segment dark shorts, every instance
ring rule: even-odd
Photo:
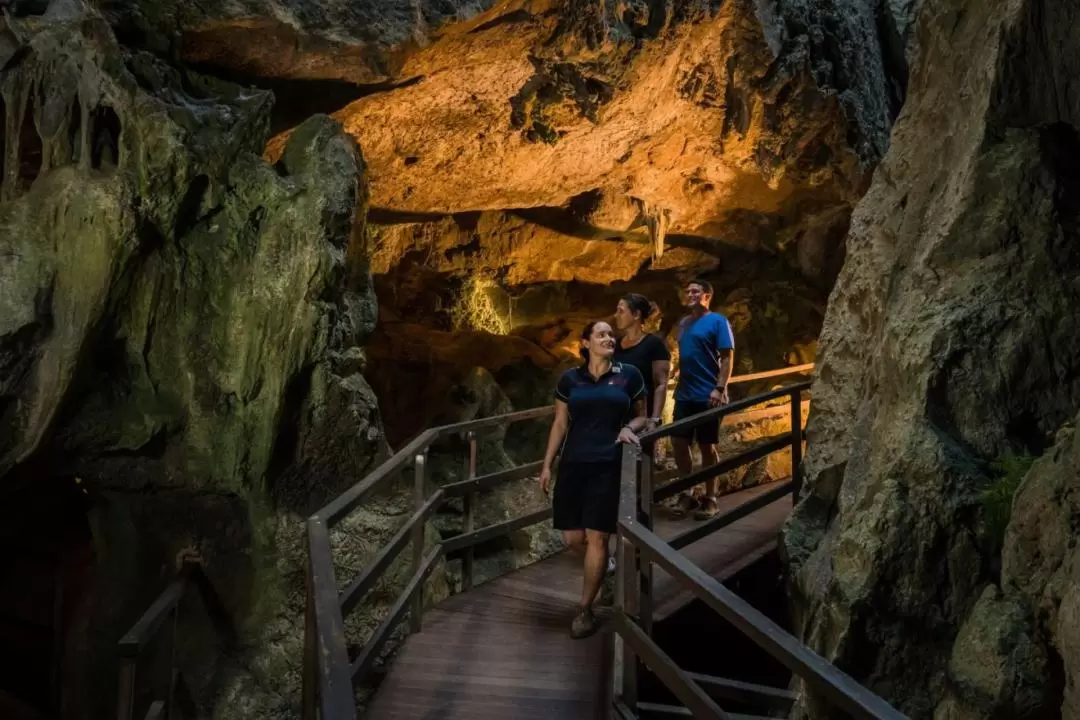
[[[616,532],[620,494],[620,462],[564,462],[560,464],[553,494],[553,526],[559,530],[593,530],[609,533]]]
[[[719,417],[714,417],[708,421],[693,428],[681,431],[672,431],[671,436],[677,438],[684,438],[700,444],[714,444],[718,443],[720,421]],[[687,417],[701,413],[709,409],[709,403],[705,401],[686,401],[676,400],[673,418],[676,422]]]

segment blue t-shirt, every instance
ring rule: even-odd
[[[631,365],[616,362],[601,378],[593,379],[585,365],[572,368],[564,372],[558,381],[555,393],[557,399],[567,403],[569,412],[569,425],[561,453],[561,462],[617,462],[621,456],[617,439],[621,430],[634,416],[632,410],[634,401],[643,398],[646,392],[644,381],[639,371]]]
[[[691,317],[682,319],[679,340],[679,379],[675,399],[694,402],[706,402],[716,386],[720,367],[719,356],[720,350],[734,350],[733,336],[728,319],[719,313],[709,312],[695,320]]]

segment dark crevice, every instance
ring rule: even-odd
[[[118,116],[112,108],[104,105],[98,107],[91,113],[89,126],[91,147],[91,164],[93,169],[107,169],[118,166],[121,160],[120,151],[121,124]]]
[[[480,33],[492,28],[503,25],[522,23],[531,21],[534,17],[532,14],[525,10],[519,9],[500,16],[481,24],[469,31],[472,34]]]
[[[167,449],[170,434],[168,428],[161,428],[151,436],[147,442],[135,449],[126,449],[104,450],[99,453],[102,458],[114,458],[123,457],[128,458],[159,459],[164,457]]]
[[[885,0],[881,1],[876,10],[876,21],[879,40],[882,52],[882,60],[889,91],[889,122],[895,121],[905,100],[909,76],[909,69],[906,57],[906,43]]]
[[[209,178],[204,174],[200,174],[193,179],[179,206],[176,217],[174,238],[178,239],[184,236],[196,226],[200,217],[199,212],[209,185]]]
[[[6,173],[5,173],[6,145],[7,140],[6,135],[6,128],[7,124],[6,119],[6,103],[2,94],[0,94],[0,188],[2,188]]]
[[[77,94],[73,101],[67,129],[68,147],[69,156],[68,160],[72,165],[76,165],[80,160],[82,149],[82,111],[79,97]]]
[[[20,187],[29,188],[37,178],[41,171],[43,159],[43,143],[38,131],[35,119],[37,100],[37,91],[31,90],[20,127],[18,161],[19,179]]]
[[[12,13],[16,17],[41,16],[47,12],[49,4],[49,0],[11,0],[10,4]]]
[[[299,370],[289,381],[286,387],[280,416],[277,426],[279,430],[267,469],[267,477],[273,493],[275,482],[295,461],[300,441],[303,408],[311,390],[315,365],[310,365]]]
[[[275,78],[249,74],[212,65],[195,64],[189,67],[196,72],[214,77],[246,87],[252,87],[272,92],[275,100],[271,113],[270,134],[275,135],[295,127],[311,116],[318,114],[331,114],[364,97],[410,87],[422,81],[425,76],[417,76],[394,82],[359,84],[338,80]]]

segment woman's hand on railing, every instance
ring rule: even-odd
[[[539,477],[539,481],[542,492],[546,495],[549,493],[551,480],[551,469],[548,467],[544,467],[541,472]]]
[[[631,428],[624,426],[620,432],[617,441],[619,443],[629,444],[640,447],[640,441],[638,437]]]

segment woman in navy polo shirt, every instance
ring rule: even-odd
[[[616,340],[609,324],[595,320],[587,325],[581,336],[581,353],[584,363],[563,373],[556,387],[555,418],[552,424],[540,479],[542,490],[547,493],[551,484],[552,464],[561,447],[558,481],[555,485],[553,501],[553,523],[570,547],[584,555],[583,589],[579,611],[571,624],[571,637],[580,638],[593,634],[597,625],[591,608],[606,570],[608,536],[616,531],[620,490],[620,443],[638,444],[637,433],[646,426],[645,383],[639,371],[631,365],[612,362]]]

